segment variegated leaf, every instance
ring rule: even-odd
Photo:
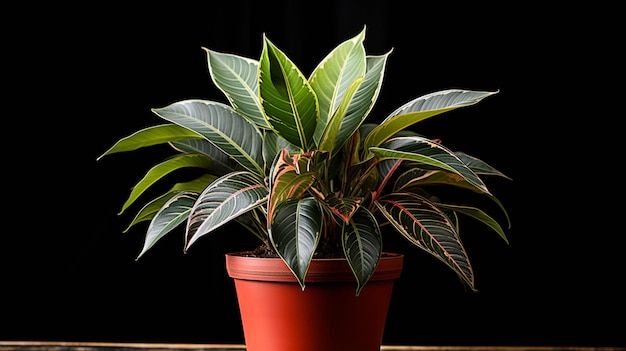
[[[155,215],[148,227],[142,250],[135,260],[137,260],[145,254],[148,250],[154,246],[156,242],[187,219],[193,205],[198,197],[198,193],[183,191],[177,193],[166,202]]]
[[[399,137],[391,139],[379,147],[373,147],[369,150],[381,160],[390,158],[397,159],[401,159],[416,162],[422,167],[426,169],[438,169],[454,173],[462,177],[478,190],[486,194],[491,194],[480,177],[475,173],[451,151],[439,143],[433,141],[426,138],[414,136],[416,137]]]
[[[181,192],[190,192],[198,194],[202,192],[206,188],[208,184],[215,180],[216,176],[209,174],[204,174],[199,177],[191,181],[187,182],[177,183],[165,193],[149,202],[139,211],[137,213],[131,223],[127,227],[123,232],[128,232],[129,229],[136,224],[144,221],[151,220],[171,198]]]
[[[260,176],[251,172],[241,171],[228,174],[219,178],[213,182],[201,193],[193,207],[187,222],[185,252],[198,239],[226,223],[258,206],[262,206],[267,201],[268,195],[268,190]]]
[[[265,114],[274,130],[286,140],[303,150],[307,151],[312,140],[319,117],[319,108],[316,95],[305,77],[291,60],[265,37],[260,64],[260,70],[259,91]]]
[[[265,117],[258,94],[258,69],[259,65],[258,61],[240,56],[226,53],[221,53],[211,50],[205,48],[210,75],[214,83],[226,96],[234,109],[254,123],[263,128],[271,128]]]
[[[351,138],[368,116],[374,105],[378,97],[382,84],[386,61],[389,53],[381,56],[367,56],[367,69],[365,78],[349,101],[345,114],[341,119],[341,123],[338,130],[332,138],[334,140],[334,144],[331,149],[338,150]],[[325,134],[330,132],[326,130]]]
[[[410,193],[391,193],[378,200],[376,204],[380,211],[396,230],[417,247],[422,249],[443,262],[461,277],[470,287],[474,290],[474,274],[467,254],[458,234],[455,224],[435,205],[422,196]]]
[[[470,106],[477,103],[487,97],[495,94],[499,91],[475,91],[455,89],[449,89],[428,94],[417,98],[407,103],[396,110],[392,113],[368,135],[365,141],[365,150],[372,146],[378,146],[399,132],[414,124],[436,115],[462,107]]]
[[[344,224],[348,223],[353,215],[355,214],[360,207],[363,199],[359,197],[351,198],[340,198],[336,197],[334,193],[328,193],[321,198],[325,206],[333,213],[340,218]]]
[[[175,123],[198,133],[222,151],[229,155],[244,167],[252,172],[263,174],[262,135],[259,129],[252,123],[238,114],[229,106],[217,102],[191,99],[174,103],[164,108],[153,109],[154,113],[165,120]]]
[[[319,146],[323,133],[332,117],[342,101],[344,94],[348,91],[355,81],[360,80],[364,77],[366,69],[366,53],[363,45],[363,41],[365,37],[365,26],[362,31],[354,37],[345,41],[334,49],[320,62],[311,75],[309,81],[318,98],[320,113],[320,118],[315,133],[315,141]]]
[[[358,296],[363,288],[374,273],[376,269],[382,253],[382,237],[379,225],[373,214],[366,207],[361,207],[352,217],[348,224],[343,225],[342,241],[344,253],[357,281],[356,295]]]
[[[290,198],[301,198],[304,193],[311,187],[315,180],[311,172],[306,172],[300,173],[297,168],[286,149],[282,149],[271,169],[269,180],[270,193],[267,212],[268,218],[268,227],[273,219],[274,211],[279,204]]]
[[[185,153],[199,153],[207,155],[212,160],[210,170],[219,176],[237,170],[243,170],[244,168],[232,158],[216,147],[205,139],[195,139],[193,140],[185,140],[170,142],[171,146],[176,150]]]
[[[320,233],[322,225],[322,211],[319,205],[315,199],[310,197],[301,199],[290,199],[280,204],[276,210],[276,213],[270,227],[270,239],[279,256],[283,259],[289,268],[294,274],[303,290],[305,287],[305,279],[307,271],[320,238]]]

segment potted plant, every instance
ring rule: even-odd
[[[475,288],[472,267],[459,235],[459,220],[464,216],[477,220],[508,242],[500,220],[475,205],[463,202],[475,197],[463,195],[470,191],[491,200],[502,212],[506,225],[511,224],[502,203],[490,192],[482,179],[487,176],[507,177],[492,166],[466,153],[450,150],[439,141],[419,134],[410,129],[420,122],[442,113],[475,104],[498,92],[449,89],[420,96],[404,104],[377,123],[366,120],[379,96],[389,53],[369,56],[364,49],[365,27],[356,36],[337,45],[307,77],[266,35],[259,60],[206,49],[209,72],[214,84],[223,92],[228,103],[197,99],[179,101],[151,111],[164,122],[122,138],[99,157],[165,143],[173,148],[163,161],[153,166],[135,185],[119,213],[124,213],[158,183],[171,182],[171,189],[144,203],[126,230],[147,221],[144,245],[137,258],[144,256],[163,236],[184,225],[185,253],[196,242],[234,220],[258,239],[258,247],[226,255],[226,268],[235,281],[241,312],[246,344],[249,351],[312,350],[379,350],[393,281],[400,276],[403,255],[383,251],[383,225],[407,239],[407,243],[435,257],[450,268],[471,290]],[[320,291],[332,282],[349,289],[349,294],[333,292],[330,299]],[[348,331],[349,326],[364,321],[375,327],[371,330]],[[194,179],[175,179],[176,171],[194,169]],[[290,326],[301,328],[293,331],[278,325],[281,317],[295,317]],[[272,298],[293,303],[288,308],[269,305]],[[329,321],[315,321],[319,314],[342,323],[334,328]],[[332,339],[328,345],[319,343],[324,336]],[[260,284],[266,283],[280,290],[268,290]],[[258,334],[269,336],[269,340],[257,341]],[[323,278],[324,270],[331,270],[330,278]],[[320,301],[331,309],[312,305]],[[349,312],[337,310],[344,307],[356,308]],[[243,295],[257,299],[245,302]],[[298,346],[287,344],[293,338]],[[269,282],[272,276],[280,282]],[[337,302],[343,296],[349,301]]]

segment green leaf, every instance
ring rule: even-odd
[[[268,169],[269,169],[279,153],[281,149],[287,149],[291,154],[299,153],[301,150],[278,135],[272,131],[268,130],[264,132],[263,147],[263,155],[264,161]]]
[[[258,71],[259,63],[255,60],[231,54],[221,53],[204,48],[207,53],[208,66],[211,77],[214,83],[225,95],[234,109],[242,115],[260,127],[265,128],[271,128],[265,117],[258,94]]]
[[[151,220],[166,202],[174,196],[182,191],[191,192],[198,194],[202,192],[206,187],[210,183],[216,179],[216,176],[209,174],[203,174],[203,175],[189,182],[185,182],[177,183],[165,193],[147,203],[135,216],[131,222],[123,232],[126,233],[134,225],[141,222]]]
[[[507,237],[499,223],[492,217],[480,209],[475,207],[467,206],[461,206],[441,203],[437,202],[437,206],[449,209],[459,213],[462,213],[475,219],[481,222],[486,225],[494,231],[508,244],[509,242]]]
[[[109,149],[96,159],[99,160],[103,157],[115,153],[124,152],[136,150],[144,147],[156,145],[174,141],[190,139],[200,139],[203,137],[188,129],[179,126],[175,124],[164,124],[143,129],[136,132],[131,135],[119,140]]]
[[[216,147],[205,139],[195,139],[193,140],[185,140],[170,142],[170,143],[174,149],[183,153],[200,153],[209,157],[212,161],[210,170],[216,174],[221,175],[237,170],[241,170],[244,168],[232,158],[221,150]]]
[[[365,36],[365,27],[357,36],[343,42],[334,49],[320,62],[311,75],[309,80],[311,86],[317,95],[320,111],[320,118],[315,133],[315,141],[319,145],[327,125],[338,108],[345,94],[350,88],[354,82],[363,78],[366,70],[366,55],[363,43]]]
[[[415,137],[399,137],[391,139],[380,147],[373,147],[369,150],[381,160],[392,158],[417,162],[422,168],[429,169],[438,169],[454,173],[460,176],[468,182],[478,190],[486,194],[491,194],[480,177],[476,174],[462,161],[452,152],[439,143],[433,141],[426,138],[414,136]]]
[[[235,112],[231,107],[217,102],[200,100],[186,100],[177,102],[165,107],[152,110],[155,114],[164,119],[182,126],[199,134],[225,153],[229,155],[244,167],[252,172],[263,174],[262,139],[262,134],[255,125]]]
[[[186,221],[193,205],[195,203],[198,193],[183,191],[176,194],[165,203],[156,214],[148,227],[142,250],[135,260],[137,260],[141,257],[151,248],[155,245],[155,243],[180,224]]]
[[[276,251],[296,277],[303,291],[305,287],[305,279],[308,268],[320,239],[320,233],[322,225],[322,211],[319,205],[315,199],[310,197],[301,199],[290,199],[280,204],[276,210],[276,214],[271,224],[269,233],[271,242]]]
[[[414,124],[436,115],[462,107],[469,106],[477,103],[487,97],[496,94],[498,91],[491,92],[454,89],[449,89],[428,94],[417,98],[409,102],[397,109],[392,113],[368,135],[365,141],[365,150],[373,146],[378,146],[386,140],[402,130]]]
[[[356,92],[350,101],[336,137],[334,137],[335,141],[334,150],[339,150],[346,141],[351,138],[368,116],[375,104],[382,86],[384,70],[389,53],[381,56],[367,56],[367,69],[364,80],[359,86]]]
[[[260,83],[259,87],[260,95],[265,114],[274,130],[287,141],[307,152],[312,139],[319,117],[319,106],[314,92],[305,77],[291,60],[265,37],[262,55],[260,62]]]
[[[152,167],[146,174],[132,189],[131,193],[118,214],[122,214],[127,208],[133,204],[135,200],[149,188],[161,179],[175,171],[180,169],[194,167],[199,168],[210,169],[211,165],[211,160],[206,155],[198,154],[182,154],[168,159]]]
[[[252,172],[241,171],[228,174],[219,178],[213,182],[201,193],[193,207],[187,223],[185,246],[185,252],[198,239],[248,211],[264,204],[268,197],[268,190],[262,177]]]
[[[382,237],[379,225],[374,216],[367,208],[361,207],[352,217],[349,223],[343,226],[342,239],[344,254],[357,281],[357,286],[356,295],[358,296],[363,288],[374,273],[376,269],[382,253]]]
[[[455,155],[477,174],[481,175],[496,176],[502,177],[507,179],[512,180],[511,178],[496,169],[492,166],[481,160],[475,157],[469,155],[463,152],[455,152]]]
[[[415,246],[422,249],[443,262],[461,277],[464,282],[474,290],[474,274],[467,254],[462,244],[455,226],[440,208],[423,197],[410,193],[391,193],[378,200],[376,204],[381,212],[394,228]]]

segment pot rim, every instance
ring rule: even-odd
[[[227,272],[230,277],[236,279],[285,282],[298,282],[291,271],[281,258],[259,257],[253,256],[251,251],[239,251],[225,254]],[[343,281],[354,282],[355,278],[350,267],[345,258],[314,258],[311,262],[304,282],[334,282]],[[392,280],[400,277],[403,264],[403,254],[390,252],[383,252],[377,268],[369,281]]]

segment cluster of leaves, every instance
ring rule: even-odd
[[[502,227],[493,217],[477,207],[442,201],[431,193],[443,185],[470,190],[491,199],[507,214],[500,202],[492,195],[483,181],[484,175],[507,177],[478,158],[450,150],[436,140],[431,140],[407,129],[419,122],[445,112],[472,105],[498,92],[452,89],[439,91],[415,98],[392,112],[379,123],[365,123],[380,93],[389,52],[382,55],[367,55],[364,46],[365,28],[358,35],[340,44],[323,59],[308,77],[276,46],[265,36],[260,60],[205,49],[212,81],[224,94],[229,103],[195,99],[183,100],[152,111],[166,123],[140,130],[120,140],[101,156],[167,143],[178,152],[152,167],[134,187],[120,214],[126,210],[152,186],[177,170],[191,168],[204,170],[196,179],[177,183],[140,209],[129,228],[140,222],[149,221],[144,247],[138,258],[145,254],[159,239],[180,225],[185,225],[185,251],[200,238],[233,221],[238,222],[284,260],[304,289],[306,273],[312,259],[322,251],[337,247],[349,263],[356,279],[358,294],[374,272],[383,252],[381,224],[389,224],[410,243],[442,261],[473,289],[475,276],[459,235],[458,214],[469,216],[481,222],[507,240]]]

